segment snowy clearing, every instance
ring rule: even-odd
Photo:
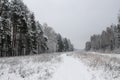
[[[5,58],[1,58],[0,61],[0,80],[46,80],[52,77],[52,75],[59,64],[60,60],[60,58],[59,54],[40,54],[42,55],[28,56],[23,57],[7,58],[9,59]]]
[[[105,54],[105,55],[97,53],[87,52],[71,52],[69,53],[62,53],[48,54],[44,54],[32,56],[19,57],[3,58],[0,59],[0,80],[120,80],[120,59],[117,57],[108,56],[111,54]],[[119,54],[118,55],[119,57]]]
[[[110,54],[106,53],[108,54],[103,53],[105,54],[102,53],[92,52],[77,52],[77,54],[73,55],[76,57],[80,59],[80,61],[82,61],[88,68],[89,66],[89,70],[92,75],[92,79],[89,80],[120,80],[120,58],[117,56],[120,56],[120,54],[116,54],[114,55],[116,56],[111,56],[115,54],[111,54],[110,52]]]

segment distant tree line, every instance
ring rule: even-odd
[[[30,11],[29,10],[25,4],[20,0],[10,0],[12,1],[6,0],[0,0],[0,57],[11,56],[18,56],[23,55],[38,54],[48,52],[55,52],[72,51],[74,49],[72,44],[71,44],[70,40],[62,38],[61,35],[54,32],[52,32],[49,30],[50,26],[49,28],[48,26],[48,32],[45,27],[44,29],[44,24],[43,26],[37,21],[35,19],[34,13]],[[53,48],[56,50],[53,50],[51,48],[51,46],[56,48]],[[55,43],[56,44],[52,46],[52,44],[53,43]],[[50,45],[51,42],[51,45],[50,47],[49,45]],[[52,37],[53,35],[53,39]],[[52,36],[49,36],[50,35]]]
[[[45,23],[44,25],[43,23],[43,27],[42,25],[44,33],[47,37],[48,38],[47,45],[48,49],[47,52],[60,52],[73,51],[74,49],[74,48],[70,40],[66,38],[64,38],[58,33],[57,33],[50,27]]]
[[[107,50],[112,51],[116,49],[120,49],[120,17],[118,17],[118,24],[116,25],[112,25],[109,27],[107,27],[105,31],[101,31],[103,32],[99,35],[95,35],[91,36],[90,41],[86,42],[86,47],[85,48],[88,52],[89,50],[98,51],[96,50],[106,51]]]

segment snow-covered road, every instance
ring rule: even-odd
[[[54,77],[50,80],[91,80],[92,76],[89,72],[87,67],[81,62],[77,59],[73,58],[72,56],[68,56],[65,54],[62,55],[63,61],[63,62],[59,68],[57,70],[53,76]]]
[[[61,53],[47,54],[43,54],[39,55],[18,57],[4,58],[0,58],[0,80],[120,80],[120,58],[113,56],[115,57],[109,56],[110,54],[103,55],[103,54],[94,53],[94,54],[90,52],[69,52],[67,53]]]

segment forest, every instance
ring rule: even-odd
[[[103,33],[97,35],[95,34],[90,37],[90,41],[86,42],[86,45],[85,50],[90,51],[90,50],[95,51],[110,51],[119,50],[120,48],[120,16],[119,14],[118,20],[118,24],[114,25],[113,24],[109,27],[105,28],[107,29],[101,32]]]
[[[60,34],[55,32],[52,28],[47,25],[46,23],[42,25],[35,19],[35,16],[33,12],[31,12],[23,2],[22,0],[0,0],[0,57],[13,56],[29,55],[36,54],[47,53],[56,52],[60,52],[73,51],[74,49],[74,48],[70,40],[61,36]]]

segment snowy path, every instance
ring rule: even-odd
[[[65,53],[63,56],[62,54],[63,59],[63,63],[61,65],[57,70],[53,76],[54,77],[50,80],[91,80],[92,76],[89,72],[87,68],[83,63],[76,59],[70,56],[67,56]]]
[[[54,54],[44,54],[32,56],[17,57],[5,58],[1,58],[0,61],[0,80],[120,80],[120,60],[119,58],[114,56],[114,57],[108,55],[112,55],[110,54],[104,54],[106,55],[95,53],[86,53],[86,52],[82,54],[82,52],[74,52],[70,53]]]

